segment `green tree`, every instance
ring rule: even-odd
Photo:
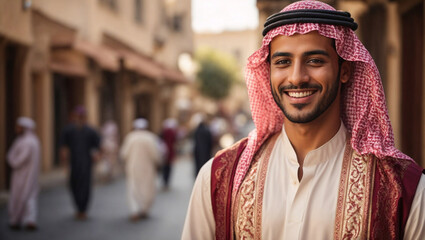
[[[197,73],[197,82],[199,90],[202,95],[209,97],[216,100],[219,100],[227,97],[234,82],[240,80],[240,71],[234,58],[227,54],[210,49],[206,48],[202,48],[197,51],[195,56],[199,67]]]

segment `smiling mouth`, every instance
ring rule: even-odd
[[[302,98],[310,96],[314,94],[316,92],[314,91],[311,90],[307,91],[290,91],[286,92],[287,95],[293,98]]]

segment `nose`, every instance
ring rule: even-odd
[[[296,86],[300,86],[305,83],[308,82],[308,78],[309,79],[305,68],[301,62],[302,61],[295,61],[293,64],[289,75],[288,80],[292,85]]]

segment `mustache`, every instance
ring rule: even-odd
[[[299,85],[294,85],[292,84],[283,86],[279,86],[278,88],[278,92],[281,94],[283,94],[284,91],[289,90],[295,90],[312,89],[317,89],[318,91],[322,91],[322,86],[318,84],[308,83],[303,83]]]

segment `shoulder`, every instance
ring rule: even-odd
[[[408,159],[402,159],[390,157],[381,158],[375,157],[377,162],[377,167],[383,169],[381,170],[386,170],[386,172],[396,174],[401,176],[399,177],[408,177],[412,174],[420,177],[421,174],[423,170],[424,169],[415,162],[415,161]]]
[[[214,158],[212,162],[210,170],[211,174],[212,195],[219,198],[224,196],[215,196],[215,194],[222,194],[217,192],[216,193],[217,189],[226,188],[233,177],[235,168],[238,163],[240,154],[242,153],[246,146],[248,139],[244,138],[228,148],[222,150],[217,153]]]
[[[206,186],[210,187],[211,171],[213,159],[210,159],[202,166],[196,178],[196,181],[201,182],[204,187]]]
[[[423,168],[416,163],[415,161],[407,159],[402,159],[387,157],[384,158],[376,158],[376,170],[375,172],[376,178],[381,186],[385,186],[387,187],[382,187],[382,191],[388,192],[392,189],[395,191],[401,191],[400,193],[406,199],[412,200],[417,188],[420,180],[422,176]]]
[[[217,152],[214,158],[214,159],[222,157],[231,154],[229,155],[237,154],[241,148],[245,148],[247,144],[248,140],[248,138],[244,138],[235,143],[231,146],[227,148],[221,150]]]

